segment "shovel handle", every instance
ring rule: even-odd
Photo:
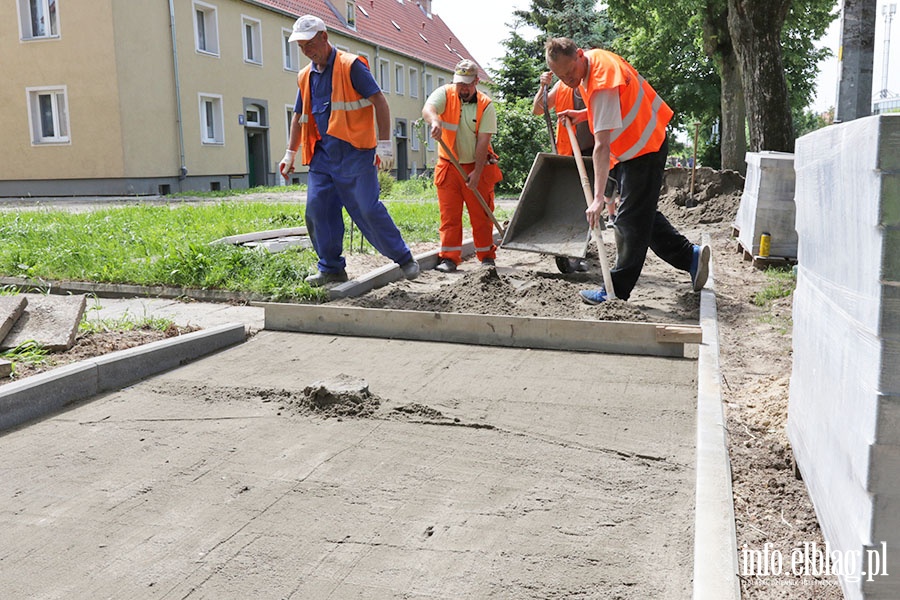
[[[597,247],[606,291],[609,299],[616,299],[607,257],[602,240],[602,231],[606,228],[602,217],[599,221],[599,226],[592,229],[592,237]],[[573,153],[575,157],[586,203],[589,208],[593,202],[593,190],[580,151],[576,150]],[[579,148],[574,128],[570,119],[566,116],[563,120],[567,130],[573,150]]]
[[[472,190],[483,209],[487,215],[491,220],[497,229],[501,236],[505,236],[505,231],[493,213],[477,188]],[[460,164],[450,148],[446,144],[442,138],[438,138],[439,143],[464,180],[467,180],[468,175]]]
[[[548,86],[541,84],[542,89],[543,109],[545,120],[547,126],[552,148],[554,154],[558,154],[558,150],[556,142],[556,138],[551,118],[549,113]]]

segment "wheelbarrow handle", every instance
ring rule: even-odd
[[[491,220],[497,229],[501,236],[505,236],[505,231],[491,210],[478,189],[472,190],[483,209],[487,215]],[[442,138],[438,138],[439,143],[464,180],[467,180],[468,175],[463,168],[451,150],[443,140]]]

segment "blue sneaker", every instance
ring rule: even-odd
[[[607,292],[602,288],[598,290],[583,290],[579,292],[579,294],[583,302],[590,305],[595,305],[603,303],[607,300]]]
[[[693,291],[700,291],[704,286],[708,279],[711,250],[708,245],[693,245],[693,256],[690,271]]]

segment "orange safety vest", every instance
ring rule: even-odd
[[[454,84],[445,85],[446,97],[446,105],[444,110],[441,114],[442,139],[449,149],[455,149],[455,142],[461,116],[462,102]],[[491,99],[480,92],[476,91],[477,102],[476,119],[476,135],[480,128],[480,124],[484,110],[491,103]],[[439,150],[439,156],[446,160],[450,160],[442,146]],[[493,149],[489,145],[489,154],[493,154]]]
[[[374,108],[370,100],[362,97],[354,88],[350,76],[352,64],[359,58],[368,67],[367,61],[363,58],[337,49],[333,67],[331,111],[328,124],[327,134],[347,142],[356,148],[363,150],[375,148],[377,144],[374,120]],[[303,107],[300,118],[301,130],[300,136],[302,147],[302,164],[306,165],[310,164],[316,143],[321,137],[312,114],[310,79],[311,63],[298,73],[298,83],[301,93]]]
[[[611,133],[611,155],[620,162],[659,150],[665,138],[667,126],[673,115],[673,111],[631,65],[621,57],[611,52],[599,48],[583,51],[589,62],[589,71],[586,87],[583,81],[579,86],[587,107],[589,122],[594,124],[590,98],[594,91],[606,89],[618,89],[623,126]]]

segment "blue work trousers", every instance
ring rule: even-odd
[[[680,270],[689,271],[693,256],[693,244],[673,227],[657,208],[668,151],[667,137],[659,150],[618,164],[612,171],[621,192],[620,203],[616,213],[614,230],[616,235],[617,260],[611,274],[616,297],[624,300],[628,299],[639,278],[645,261],[648,248],[667,263]]]
[[[346,262],[343,256],[343,238],[345,230],[342,212],[343,207],[365,237],[377,251],[399,264],[404,264],[413,258],[410,250],[383,203],[379,199],[380,188],[376,167],[350,175],[344,175],[336,171],[309,170],[305,217],[308,232],[319,259],[317,266],[320,271],[327,273],[339,272],[345,269]]]

